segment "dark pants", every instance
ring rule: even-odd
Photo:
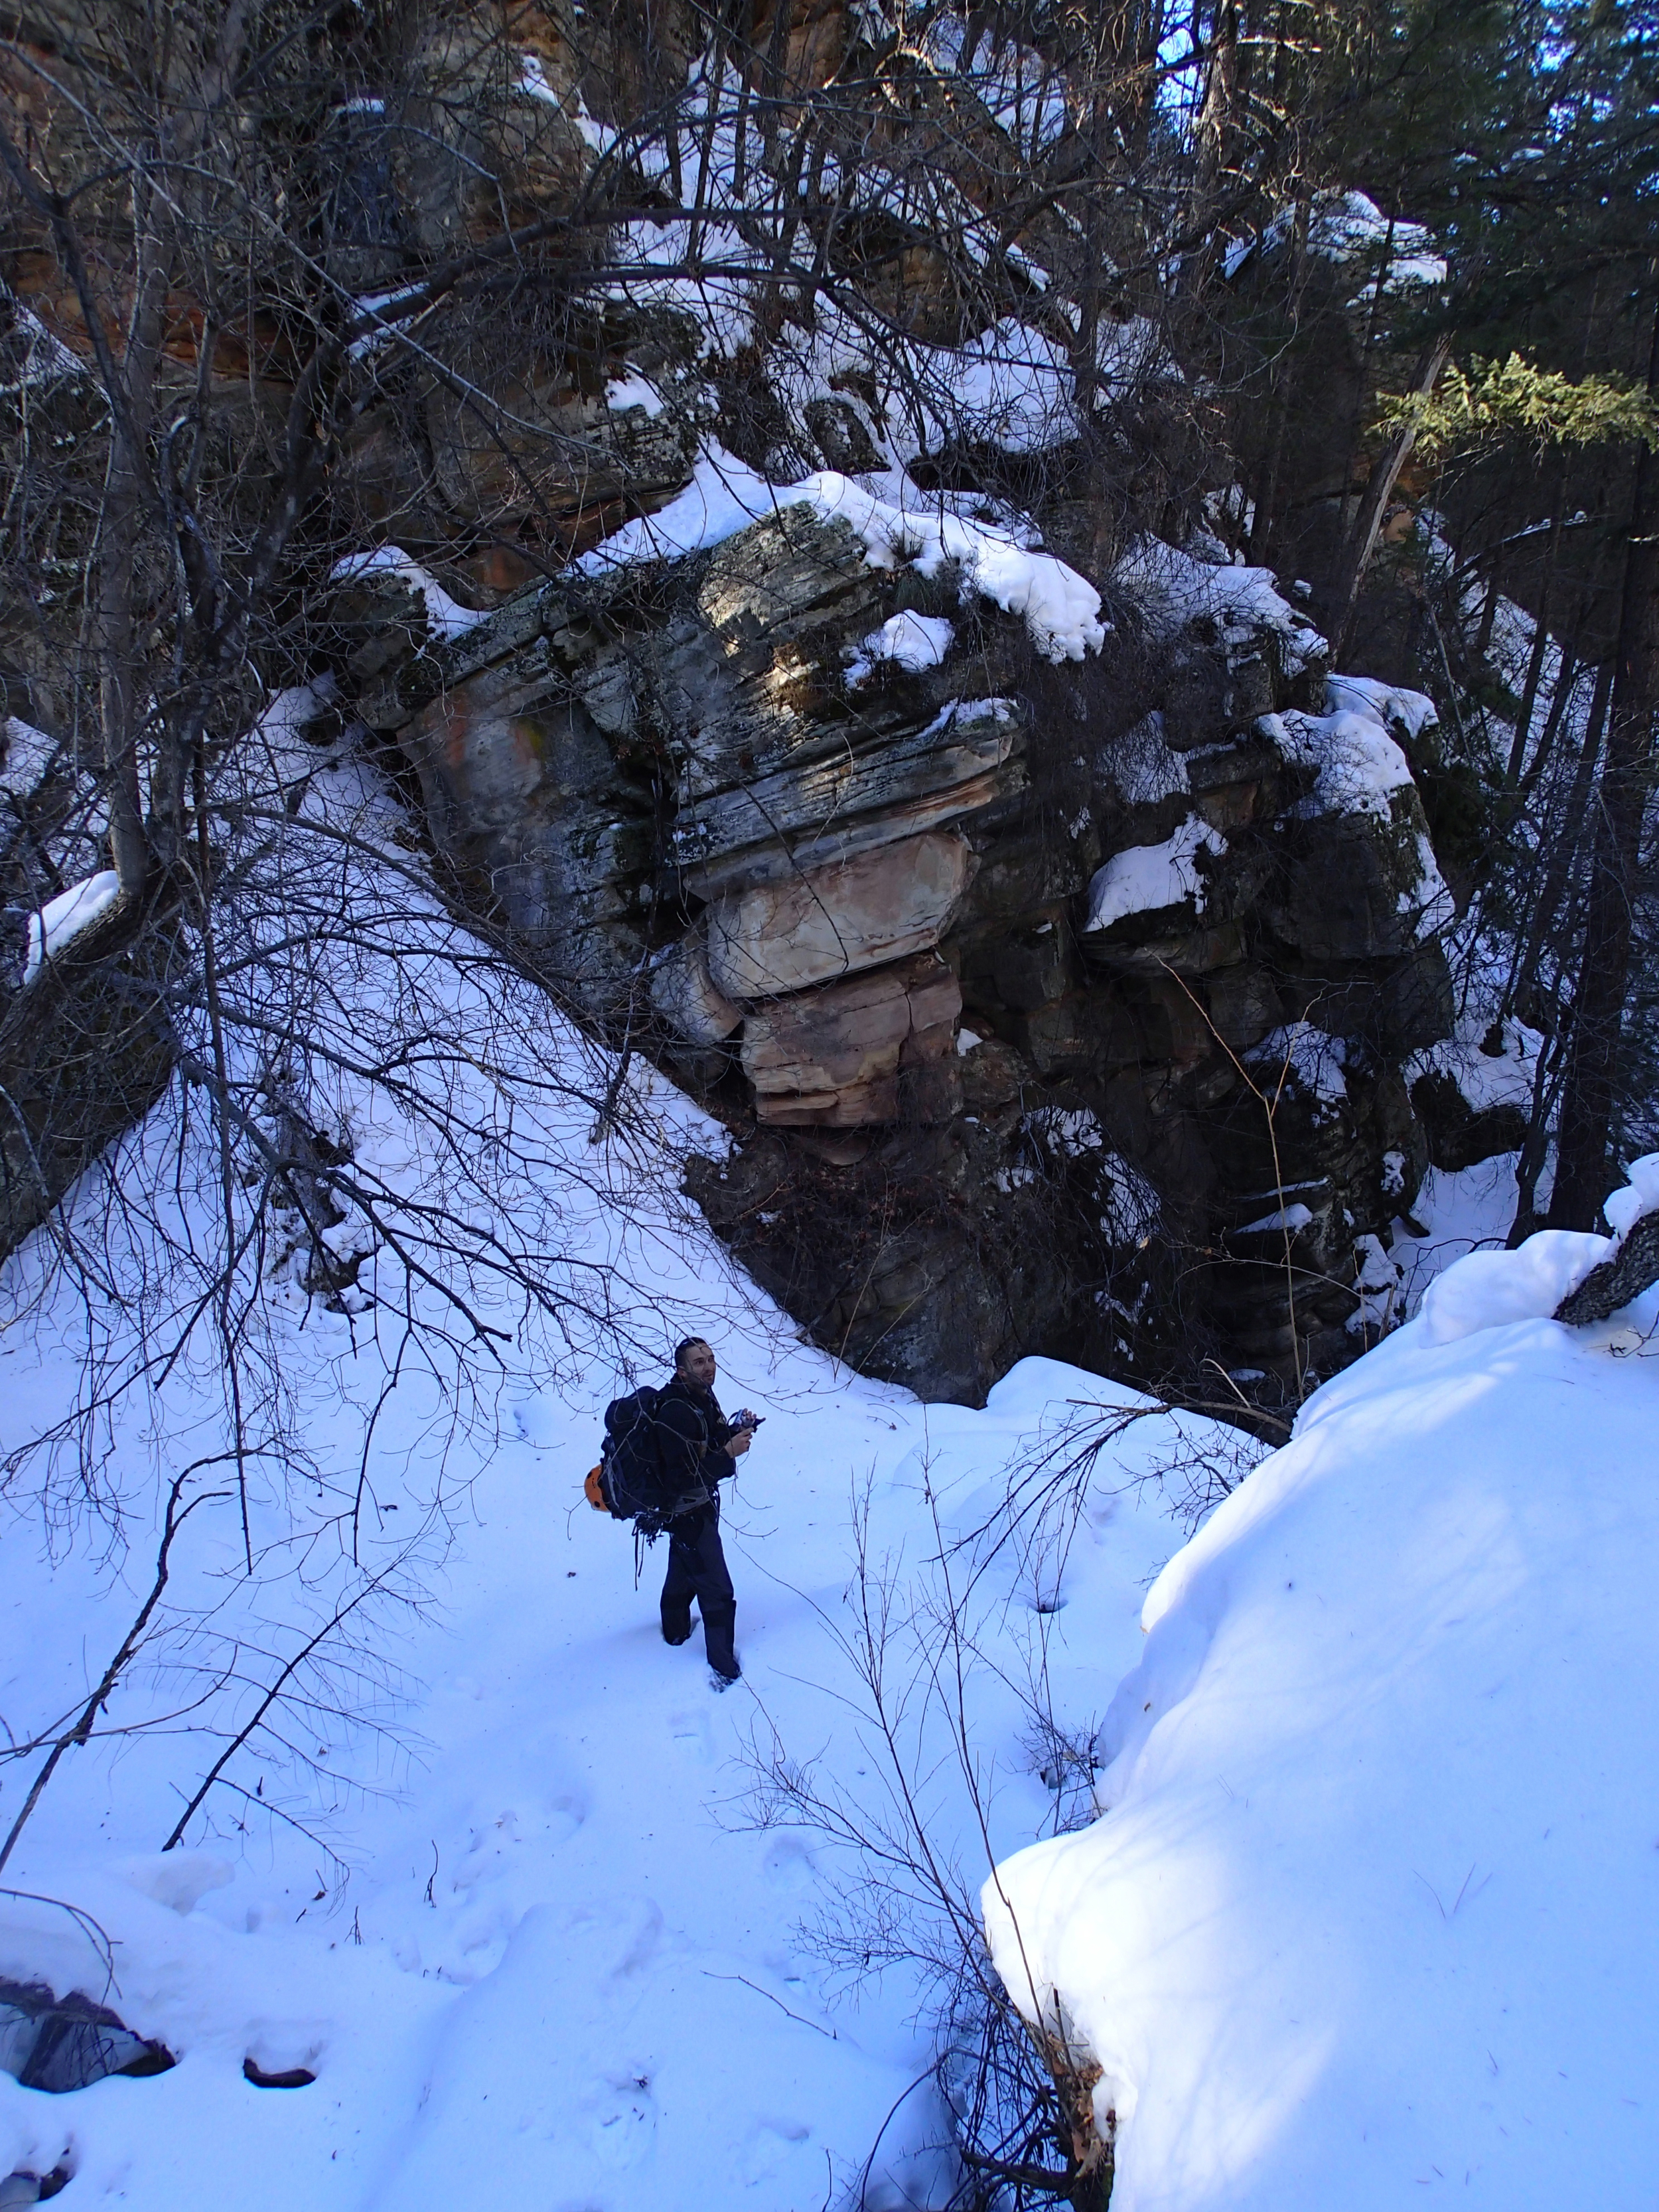
[[[735,1595],[720,1540],[717,1509],[706,1505],[678,1517],[669,1524],[669,1561],[660,1602],[664,1633],[672,1641],[684,1641],[690,1632],[690,1605],[695,1597],[703,1621],[705,1648],[709,1665],[723,1675],[734,1676],[739,1672],[734,1650]]]

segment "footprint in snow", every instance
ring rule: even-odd
[[[511,1408],[511,1419],[514,1433],[517,1440],[538,1452],[550,1450],[556,1440],[555,1426],[547,1407],[539,1400],[520,1401]]]
[[[656,2108],[647,2078],[643,2073],[635,2077],[602,2084],[597,2092],[596,2105],[590,2124],[590,2139],[596,2155],[604,2165],[616,2170],[625,2170],[641,2164],[653,2150],[656,2129]]]
[[[588,1809],[586,1798],[578,1793],[567,1792],[550,1801],[544,1823],[545,1834],[550,1845],[556,1847],[568,1841],[585,1823]]]
[[[761,2123],[754,2131],[743,2153],[741,2166],[744,2180],[752,2185],[773,2178],[790,2158],[810,2145],[811,2130],[806,2124],[789,2120],[770,2120]]]
[[[689,1755],[701,1764],[711,1764],[715,1757],[710,1716],[706,1710],[679,1711],[670,1716],[669,1727],[672,1738],[686,1747]]]
[[[523,1840],[519,1814],[510,1808],[481,1827],[474,1829],[467,1851],[450,1878],[450,1885],[456,1893],[464,1893],[500,1875],[514,1848]]]
[[[789,1834],[775,1838],[766,1850],[763,1863],[767,1879],[775,1887],[787,1890],[798,1890],[808,1885],[813,1876],[814,1863],[810,1848],[799,1838]]]

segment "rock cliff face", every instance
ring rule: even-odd
[[[1315,627],[1259,571],[1226,564],[1200,517],[1242,538],[1244,494],[1212,392],[1216,315],[1245,362],[1276,300],[1271,230],[1227,271],[1191,361],[1154,285],[1100,294],[1102,254],[1143,259],[1140,219],[1100,234],[1055,212],[1079,181],[1062,57],[963,36],[954,15],[894,44],[842,0],[775,12],[746,54],[692,8],[576,7],[416,11],[394,56],[328,40],[268,107],[267,167],[303,197],[277,222],[251,200],[246,313],[208,315],[201,302],[238,256],[226,206],[158,272],[155,421],[206,392],[222,429],[226,544],[252,543],[264,467],[319,333],[351,322],[303,554],[250,664],[271,685],[334,667],[352,713],[397,750],[461,896],[520,937],[581,1017],[653,1052],[726,1122],[733,1148],[691,1177],[711,1221],[807,1329],[858,1364],[971,1401],[1020,1353],[1046,1349],[1200,1395],[1273,1407],[1351,1355],[1387,1297],[1387,1237],[1430,1152],[1462,1158],[1494,1136],[1456,1086],[1401,1073],[1449,1028],[1443,892],[1413,775],[1434,761],[1422,702],[1331,675]],[[33,729],[90,730],[56,587],[0,614],[0,708],[27,714],[0,768],[0,1012],[28,1054],[21,957],[27,914],[103,865],[100,774]],[[4,257],[16,344],[58,349],[49,443],[105,482],[88,306],[36,207]],[[57,73],[19,64],[4,88],[64,174],[104,175],[97,100],[129,67],[109,11],[68,0]],[[1360,418],[1365,364],[1349,327],[1373,270],[1343,232],[1318,265],[1340,330],[1309,489]],[[96,187],[86,190],[110,328],[132,323],[137,277]],[[811,179],[861,179],[816,245],[825,283],[794,270],[807,147]],[[37,1212],[108,1133],[95,1115],[47,1175],[0,1163]],[[337,556],[392,535],[488,612],[469,617],[388,548],[371,570]],[[696,495],[727,520],[666,540],[702,550],[648,560],[650,529]],[[166,1065],[147,1027],[114,1028],[142,1102]],[[1046,87],[1031,128],[1003,100],[1008,57]],[[1100,578],[1106,596],[1024,542],[1038,527]],[[176,553],[169,521],[147,591],[169,606]],[[50,1100],[4,1146],[40,1152]],[[165,659],[167,621],[146,612],[131,634]],[[191,58],[154,93],[189,110]],[[1146,527],[1210,544],[1212,561],[1135,534]],[[430,274],[475,250],[465,283]],[[304,270],[274,249],[291,223]]]
[[[537,946],[588,1018],[632,1030],[727,1121],[731,1156],[694,1164],[690,1185],[716,1229],[808,1329],[859,1366],[974,1402],[1016,1357],[1039,1349],[1270,1408],[1361,1349],[1390,1274],[1384,1248],[1428,1161],[1401,1063],[1450,1029],[1450,990],[1436,933],[1452,917],[1409,768],[1434,742],[1425,701],[1328,673],[1323,641],[1259,573],[1143,545],[1112,579],[1112,630],[1098,656],[1051,664],[1018,617],[962,598],[954,572],[876,566],[847,524],[787,506],[702,552],[527,591],[447,643],[426,635],[419,610],[358,586],[342,611],[363,716],[398,744],[417,777],[434,841],[471,892]]]

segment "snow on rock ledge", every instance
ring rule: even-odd
[[[1590,1233],[1546,1230],[1533,1236],[1515,1251],[1476,1251],[1459,1260],[1433,1281],[1424,1298],[1418,1323],[1427,1343],[1450,1344],[1479,1332],[1526,1320],[1546,1318],[1612,1249],[1609,1240]]]
[[[1388,2212],[1442,2192],[1489,2212],[1643,2203],[1659,2164],[1659,1785],[1654,1779],[1652,1588],[1659,1573],[1659,1497],[1650,1479],[1659,1362],[1537,1318],[1606,1240],[1538,1237],[1519,1252],[1466,1260],[1442,1278],[1428,1312],[1316,1394],[1289,1445],[1261,1465],[1158,1577],[1146,1602],[1143,1659],[1116,1693],[1100,1738],[1102,1819],[1005,1862],[982,1900],[997,1963],[1024,2009],[1059,2008],[1104,2069],[1097,2110],[1119,2118],[1115,2212]],[[1659,1161],[1632,1188],[1638,1206],[1659,1197]],[[1659,1317],[1659,1289],[1630,1310],[1644,1328]]]
[[[1226,851],[1225,841],[1217,831],[1194,817],[1183,823],[1170,838],[1158,845],[1132,847],[1114,856],[1095,875],[1090,884],[1085,933],[1104,930],[1128,917],[1167,909],[1190,902],[1195,914],[1204,911],[1206,885],[1197,865],[1200,853],[1218,856]]]
[[[362,583],[380,577],[401,586],[421,601],[432,635],[441,640],[457,639],[487,619],[487,614],[464,607],[449,595],[425,568],[396,545],[385,545],[374,550],[356,553],[336,562],[331,579],[339,584]]]
[[[1461,1016],[1452,1034],[1413,1055],[1402,1068],[1415,1111],[1426,1135],[1431,1165],[1453,1174],[1504,1152],[1517,1151],[1526,1139],[1543,1037],[1511,1017],[1493,1024],[1490,1007],[1468,1007]]]
[[[32,981],[46,961],[62,951],[70,940],[92,926],[114,904],[119,894],[119,878],[113,871],[102,871],[70,887],[28,917],[28,939],[23,976],[25,985]]]
[[[1613,1231],[1615,1243],[1622,1243],[1641,1218],[1659,1211],[1659,1152],[1641,1157],[1626,1170],[1626,1187],[1607,1197],[1603,1207],[1604,1215]]]
[[[1513,1251],[1474,1251],[1455,1263],[1435,1279],[1424,1297],[1418,1326],[1431,1344],[1448,1344],[1480,1331],[1552,1316],[1601,1263],[1615,1255],[1639,1220],[1659,1210],[1659,1153],[1639,1158],[1627,1170],[1627,1186],[1609,1196],[1603,1209],[1614,1237],[1564,1231],[1540,1231]]]
[[[963,601],[981,595],[1006,611],[1023,616],[1039,650],[1053,661],[1080,660],[1104,642],[1099,594],[1084,578],[1053,556],[1028,550],[1009,535],[954,514],[943,501],[927,502],[913,487],[903,487],[893,500],[881,498],[847,475],[826,470],[791,486],[775,486],[712,442],[699,459],[687,489],[657,513],[632,520],[576,563],[581,572],[596,574],[641,562],[678,557],[719,544],[757,520],[790,506],[806,506],[827,520],[843,520],[865,544],[869,566],[883,569],[907,564],[929,578],[950,562],[959,566]]]
[[[1425,226],[1405,218],[1389,219],[1367,194],[1352,190],[1326,192],[1316,200],[1307,228],[1306,249],[1332,262],[1356,264],[1379,282],[1385,295],[1443,285],[1447,276],[1447,260],[1434,250],[1434,236]],[[1291,216],[1281,212],[1263,231],[1260,243],[1270,250],[1282,250],[1291,238],[1294,226]],[[1225,276],[1231,280],[1255,253],[1258,240],[1245,237],[1229,245],[1224,259]]]
[[[1292,676],[1328,657],[1328,645],[1308,617],[1293,608],[1278,592],[1273,571],[1263,568],[1212,564],[1156,538],[1142,538],[1133,545],[1115,570],[1114,581],[1141,605],[1149,620],[1166,634],[1198,622],[1212,623],[1224,646],[1249,645],[1265,634],[1275,638],[1285,675]]]
[[[846,679],[849,690],[869,680],[880,663],[889,662],[909,673],[920,673],[942,664],[954,639],[954,627],[946,618],[925,617],[909,610],[902,610],[865,638],[848,659]]]

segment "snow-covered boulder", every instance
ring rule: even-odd
[[[1426,818],[1406,753],[1388,725],[1385,705],[1352,679],[1337,679],[1330,687],[1323,714],[1294,711],[1267,718],[1263,724],[1286,757],[1311,770],[1314,781],[1297,810],[1303,826],[1278,927],[1312,960],[1367,959],[1407,954],[1455,921],[1455,908],[1436,861]],[[1415,695],[1391,695],[1410,699],[1431,719],[1431,703]]]
[[[1524,1141],[1531,1115],[1542,1036],[1513,1019],[1486,1023],[1478,1013],[1461,1019],[1452,1035],[1416,1054],[1405,1067],[1413,1106],[1427,1135],[1431,1164],[1438,1169],[1455,1173],[1504,1152],[1517,1150]]]
[[[1225,852],[1225,841],[1208,823],[1190,817],[1169,838],[1156,845],[1131,847],[1114,855],[1091,879],[1085,933],[1109,931],[1119,924],[1139,922],[1143,917],[1176,915],[1194,919],[1205,909],[1206,893],[1206,861]]]

